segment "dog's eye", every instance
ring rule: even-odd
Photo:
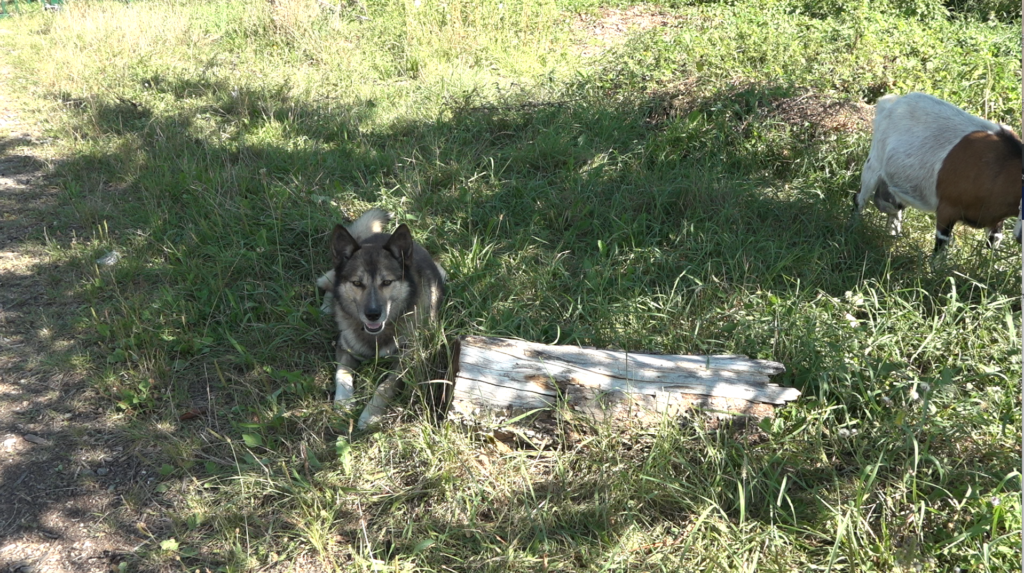
[[[364,284],[360,281],[352,281],[352,285],[357,288],[363,288],[364,286]]]
[[[381,282],[381,286],[388,286],[394,281],[390,280],[384,280]]]

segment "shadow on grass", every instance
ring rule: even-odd
[[[140,534],[131,522],[114,520],[98,526],[92,521],[123,506],[121,497],[147,486],[138,472],[140,461],[123,425],[107,416],[109,401],[96,393],[76,362],[83,352],[73,330],[83,308],[75,289],[83,273],[77,264],[51,260],[46,249],[47,238],[70,243],[76,229],[45,171],[46,165],[29,150],[17,155],[11,150],[32,145],[31,138],[0,142],[0,202],[5,216],[0,241],[4,252],[0,272],[0,447],[0,564],[11,570],[41,569],[60,562],[62,570],[87,571],[108,560],[116,563],[124,552],[140,543]],[[105,536],[98,543],[92,535],[101,530]]]
[[[414,483],[366,501],[359,514],[378,518],[371,520],[370,537],[355,515],[338,532],[363,547],[363,557],[392,562],[418,562],[483,571],[536,570],[546,566],[553,570],[596,570],[613,562],[626,569],[673,570],[680,565],[715,565],[726,570],[740,565],[751,553],[727,546],[756,528],[778,526],[800,528],[819,523],[828,510],[822,500],[828,496],[823,485],[852,487],[858,476],[851,468],[814,464],[812,451],[769,452],[770,443],[752,444],[753,431],[722,429],[705,435],[736,467],[746,458],[744,484],[736,483],[736,473],[704,460],[700,451],[670,451],[656,440],[675,443],[679,436],[653,439],[624,431],[600,452],[585,446],[554,461],[550,454],[518,452],[541,466],[547,461],[563,468],[540,470],[523,488],[508,490],[501,472],[518,471],[500,467],[503,458],[483,444],[461,483]],[[789,570],[800,562],[793,560],[792,547],[765,547],[759,559],[779,562],[778,570]],[[483,496],[476,504],[452,498]],[[407,519],[417,524],[413,533],[402,522]],[[709,545],[720,544],[717,551],[708,551]],[[388,516],[397,506],[399,517]],[[825,542],[827,534],[813,542]]]

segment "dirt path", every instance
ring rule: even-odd
[[[36,127],[26,122],[15,101],[3,93],[7,72],[0,67],[0,573],[116,571],[122,562],[132,564],[133,550],[151,539],[151,528],[160,526],[146,494],[149,480],[134,449],[109,409],[110,402],[92,392],[84,377],[65,366],[80,349],[71,338],[69,319],[76,314],[81,303],[69,295],[79,277],[53,260],[46,247],[46,236],[66,242],[75,230],[63,225],[58,193],[48,180],[49,164],[41,158],[45,146]]]

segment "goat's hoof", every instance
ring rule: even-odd
[[[934,271],[944,267],[948,260],[948,248],[943,248],[938,250],[935,250],[929,258],[930,269]]]

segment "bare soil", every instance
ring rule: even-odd
[[[745,99],[739,95],[746,91],[765,92],[764,97],[749,114],[749,119],[765,119],[794,128],[808,128],[818,135],[833,132],[852,133],[870,130],[874,115],[874,107],[862,102],[838,98],[805,89],[796,95],[785,97],[775,97],[767,95],[772,87],[738,79],[730,91],[714,95],[716,100]],[[686,115],[705,106],[706,102],[702,98],[703,91],[697,78],[687,78],[675,84],[651,92],[653,107],[649,121],[654,124]]]
[[[152,540],[154,531],[165,525],[147,492],[151,470],[127,438],[109,399],[98,396],[81,373],[66,365],[82,350],[75,340],[69,319],[82,304],[71,295],[77,275],[54,260],[47,247],[48,241],[69,241],[81,231],[63,224],[58,191],[47,178],[52,163],[44,158],[45,145],[36,126],[24,121],[16,99],[3,92],[5,72],[0,68],[0,572],[25,573],[116,571],[122,562],[137,571],[133,550]]]
[[[577,36],[579,49],[584,57],[598,56],[605,51],[626,41],[630,33],[658,30],[668,33],[671,29],[683,26],[706,28],[714,27],[719,22],[709,17],[674,14],[657,6],[640,4],[623,9],[602,8],[593,13],[578,13],[572,23],[572,27]],[[806,91],[790,97],[771,98],[765,101],[759,113],[773,120],[796,128],[809,127],[817,133],[832,132],[851,132],[869,130],[873,116],[873,106],[860,102],[844,100]],[[654,105],[650,120],[655,123],[687,114],[701,106],[701,98],[704,94],[698,77],[691,77],[654,91],[650,95]],[[737,77],[734,83],[734,93],[756,88],[757,84]],[[719,99],[730,94],[718,94]]]
[[[683,25],[692,25],[691,18],[668,12],[656,6],[648,5],[636,5],[625,9],[601,8],[594,14],[578,14],[573,22],[573,28],[579,36],[582,43],[582,56],[587,57],[598,55],[605,49],[625,41],[629,33],[637,31],[645,31],[656,28],[665,29],[679,27]]]

